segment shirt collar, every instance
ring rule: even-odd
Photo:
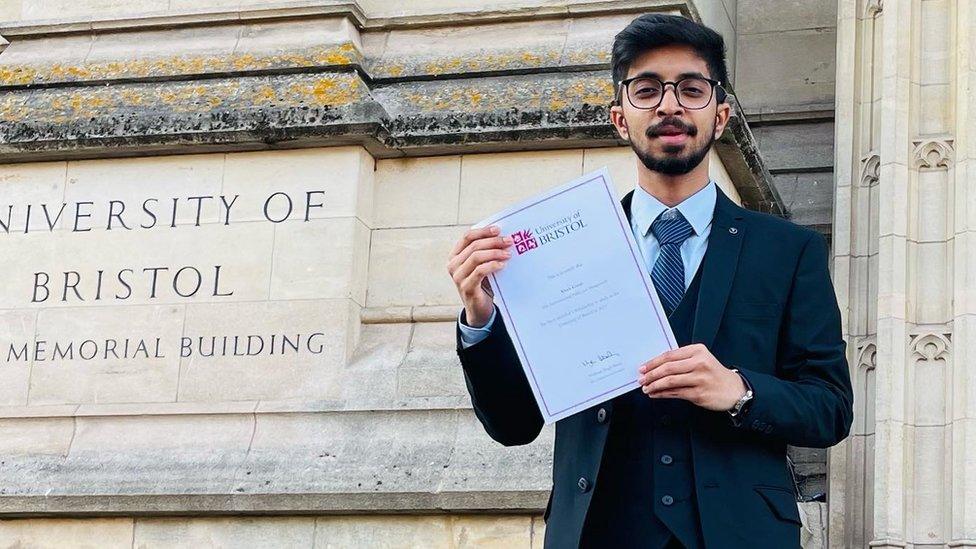
[[[704,187],[675,206],[692,226],[696,235],[701,235],[711,222],[717,198],[716,183],[710,179]],[[633,218],[633,223],[642,236],[646,236],[653,221],[664,211],[670,208],[648,193],[638,184],[635,189],[631,204],[631,211]]]

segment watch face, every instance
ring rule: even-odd
[[[752,399],[752,395],[751,392],[747,394],[741,402],[739,406],[739,413],[741,413],[747,408],[750,403]]]
[[[737,402],[729,412],[732,416],[739,416],[746,407],[753,397],[752,390],[747,390],[746,394]]]

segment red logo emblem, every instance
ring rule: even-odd
[[[515,232],[512,236],[517,252],[520,255],[539,246],[530,229],[526,229]]]

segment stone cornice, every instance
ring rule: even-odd
[[[540,488],[535,490],[430,492],[372,492],[298,493],[141,494],[135,495],[120,494],[3,496],[0,500],[0,515],[5,519],[46,516],[68,517],[143,516],[200,516],[285,514],[290,515],[373,514],[405,513],[409,514],[467,512],[543,513],[550,489]]]
[[[317,18],[327,16],[342,16],[352,18],[360,28],[366,26],[367,18],[355,0],[312,0],[293,2],[281,2],[239,9],[223,10],[211,8],[158,12],[119,17],[90,17],[0,22],[0,35],[8,37],[31,37],[108,32],[137,31],[183,27],[234,24],[245,22],[262,22],[301,18]]]
[[[1,26],[0,31],[17,38],[0,57],[0,163],[160,154],[174,154],[360,144],[377,158],[625,145],[609,122],[609,104],[613,95],[608,54],[611,39],[631,10],[671,10],[699,17],[692,2],[648,0],[624,2],[582,2],[556,8],[544,7],[371,20],[351,1],[303,2],[235,12],[155,15],[112,21],[68,21]],[[734,116],[716,148],[746,207],[783,215],[784,211],[732,89]]]
[[[130,31],[252,22],[261,22],[330,16],[345,16],[351,18],[361,29],[374,30],[402,28],[537,20],[575,15],[593,15],[675,10],[687,16],[698,18],[698,13],[694,6],[683,0],[607,0],[571,2],[557,6],[545,5],[489,9],[456,10],[392,17],[367,15],[356,0],[303,0],[272,3],[233,10],[197,9],[149,13],[118,18],[92,17],[0,22],[0,36],[15,37],[31,37],[86,33]]]

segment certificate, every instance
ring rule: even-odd
[[[496,306],[503,318],[545,422],[551,423],[638,387],[638,366],[659,354],[678,347],[621,205],[614,194],[608,170],[604,167],[511,207],[477,223],[472,228],[497,225],[501,234],[513,237],[512,255],[505,267],[489,276]]]

